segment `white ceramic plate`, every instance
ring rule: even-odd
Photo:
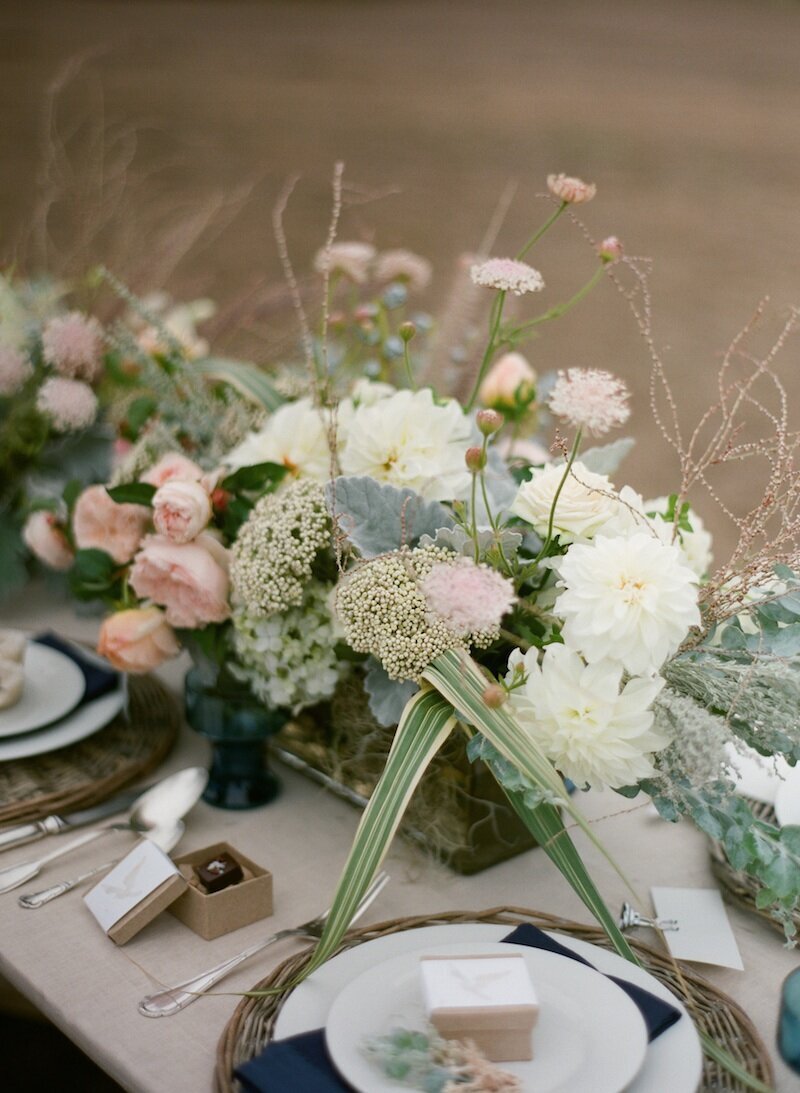
[[[788,769],[783,781],[779,785],[775,797],[774,806],[779,826],[800,825],[800,766]]]
[[[784,783],[784,779],[791,774],[793,768],[781,757],[774,759],[762,756],[753,749],[742,745],[736,748],[731,744],[725,745],[730,762],[730,772],[735,782],[735,790],[739,794],[767,804],[775,804],[777,794]]]
[[[25,680],[23,694],[19,702],[7,709],[0,711],[0,738],[23,734],[40,729],[63,717],[76,707],[85,692],[85,680],[83,674],[74,661],[59,651],[30,641],[25,651],[24,670]]]
[[[357,976],[381,960],[433,946],[473,942],[484,943],[499,942],[512,931],[508,925],[477,923],[432,926],[394,933],[354,947],[331,959],[293,990],[281,1008],[274,1031],[275,1039],[281,1039],[326,1025],[331,1006],[341,989]],[[565,935],[553,933],[560,943],[574,951],[604,973],[620,976],[671,1003],[682,1011],[683,1017],[648,1046],[644,1065],[627,1090],[631,1093],[696,1093],[702,1074],[702,1051],[696,1030],[680,1001],[662,984],[646,972],[611,952]]]
[[[51,727],[0,741],[0,761],[19,759],[53,751],[88,737],[107,725],[124,707],[126,700],[126,688],[123,676],[116,689],[84,705]]]
[[[524,1088],[539,1093],[620,1093],[636,1075],[644,1060],[647,1048],[647,1033],[644,1019],[632,1000],[608,978],[578,962],[533,947],[491,943],[461,943],[394,957],[365,971],[340,992],[329,1013],[326,1031],[328,1051],[338,1071],[361,1093],[397,1093],[397,1085],[364,1056],[361,1046],[365,1037],[388,1033],[392,1027],[425,1028],[426,1020],[418,965],[422,955],[464,955],[517,952],[524,957],[540,1003],[540,1016],[533,1036],[534,1056],[530,1061],[502,1062],[502,1068],[518,1076]]]

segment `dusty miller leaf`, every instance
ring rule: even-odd
[[[635,440],[630,437],[625,437],[608,444],[591,448],[580,454],[578,459],[593,473],[609,475],[615,472],[634,446]]]
[[[392,680],[377,660],[370,657],[365,677],[365,689],[369,697],[369,708],[378,723],[385,727],[396,726],[399,722],[408,700],[420,689],[413,680]]]
[[[384,484],[380,484],[371,478],[342,476],[326,486],[326,499],[329,511],[341,531],[365,558],[396,550],[405,545],[412,546],[425,534],[435,535],[439,528],[452,527],[454,523],[452,515],[440,502],[426,500],[409,488],[400,489]]]

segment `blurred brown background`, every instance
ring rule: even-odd
[[[512,253],[544,214],[537,198],[549,170],[564,170],[597,182],[598,198],[582,212],[592,235],[619,234],[631,254],[652,255],[656,334],[688,416],[712,400],[719,354],[767,293],[775,323],[800,296],[800,79],[800,4],[786,0],[629,0],[540,2],[401,0],[391,2],[177,2],[129,0],[5,2],[1,11],[0,202],[8,238],[29,218],[41,166],[37,148],[46,88],[69,58],[85,57],[81,76],[62,95],[59,123],[68,132],[73,121],[140,127],[132,171],[145,174],[130,205],[120,204],[106,231],[110,261],[139,290],[157,287],[162,226],[215,209],[217,230],[168,276],[173,294],[208,293],[222,302],[281,280],[269,215],[282,181],[295,170],[304,176],[287,215],[292,253],[302,271],[325,236],[332,164],[341,157],[350,182],[382,197],[347,211],[340,236],[370,238],[381,247],[403,245],[427,254],[437,267],[429,304],[443,300],[458,253],[477,246],[508,179],[520,184],[495,250]],[[636,392],[634,430],[641,441],[653,432],[647,404],[647,357],[620,296],[605,284],[580,311],[547,328],[528,354],[539,370],[579,363],[620,370]],[[534,310],[568,296],[591,273],[594,258],[579,233],[564,222],[535,256],[548,284]],[[674,484],[674,462],[657,440],[639,452],[626,474],[644,492],[666,491]],[[727,473],[726,497],[746,503],[755,496],[754,467]],[[782,359],[790,389],[800,398],[797,339]],[[697,499],[725,538],[713,506]],[[157,222],[150,207],[159,203],[172,211]],[[269,359],[269,321],[259,333]],[[88,209],[96,197],[87,183],[82,192]],[[69,170],[56,163],[54,172],[70,185]]]

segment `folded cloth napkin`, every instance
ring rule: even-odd
[[[33,640],[39,644],[53,649],[70,658],[80,668],[85,680],[85,690],[80,704],[84,704],[110,692],[116,687],[119,681],[119,673],[103,666],[83,655],[77,647],[70,642],[64,640],[52,632],[46,632],[36,636]]]
[[[327,1052],[324,1028],[270,1043],[262,1053],[237,1069],[236,1074],[246,1093],[277,1093],[284,1090],[301,1090],[305,1093],[352,1093],[352,1088],[338,1076]],[[645,990],[621,978],[607,976],[628,994],[640,1010],[647,1026],[650,1042],[670,1027],[682,1016],[680,1010]],[[524,923],[503,939],[504,942],[540,948],[593,967],[588,961],[532,925]]]

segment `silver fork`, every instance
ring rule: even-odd
[[[138,1006],[139,1013],[148,1017],[170,1016],[184,1009],[250,957],[279,941],[289,937],[300,936],[319,939],[322,934],[330,912],[330,908],[311,920],[294,928],[285,929],[192,978],[174,986],[148,996],[141,1000]],[[377,875],[354,912],[350,925],[356,922],[366,911],[390,880],[388,874],[382,872]]]

